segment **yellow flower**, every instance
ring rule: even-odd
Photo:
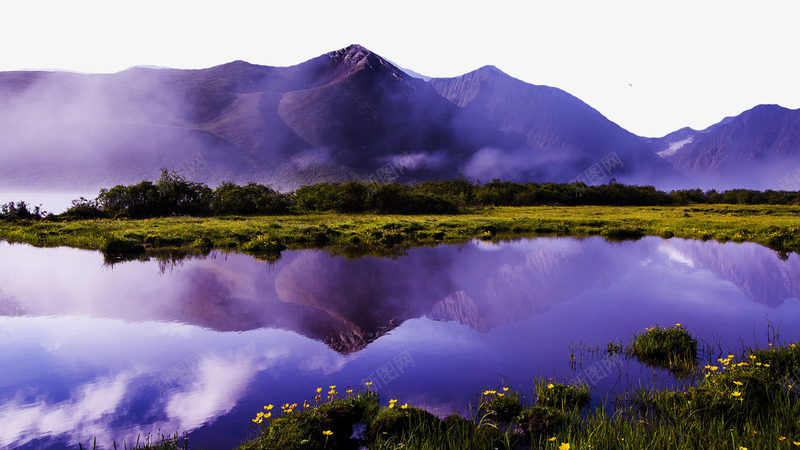
[[[555,387],[554,384],[551,383],[547,385],[547,389],[553,389]]]
[[[334,385],[329,386],[330,389],[335,389],[336,386]]]
[[[780,436],[778,440],[780,441],[784,441],[786,438],[784,436]]]
[[[328,436],[330,436],[334,433],[330,430],[325,430],[324,432],[323,430],[323,435]]]
[[[554,442],[556,439],[556,437],[553,437],[547,440],[550,442]]]
[[[558,450],[569,450],[570,448],[570,444],[566,443],[561,443],[561,444],[558,448]]]
[[[747,447],[739,446],[738,449],[741,450],[748,450]]]
[[[734,384],[738,386],[740,386],[744,384],[738,381],[733,381]]]
[[[353,392],[353,389],[347,389],[346,391],[348,394]]]
[[[498,393],[497,395],[498,397],[502,397],[506,394],[502,393]]]
[[[756,359],[756,356],[754,355],[749,355],[749,358],[752,359]]]
[[[764,367],[770,367],[770,365],[768,364],[763,364]]]
[[[401,404],[401,409],[406,409],[408,408],[408,404],[407,403],[402,405]]]
[[[365,385],[369,387],[370,386],[374,383],[372,382],[366,382]]]
[[[264,406],[264,408],[265,410],[269,411],[273,409],[273,405],[272,404],[268,404],[270,405]]]
[[[795,441],[792,443],[796,446],[800,446],[800,442]]]
[[[676,328],[677,327],[680,327],[681,325],[681,323],[675,323]]]
[[[322,390],[321,386],[320,388],[319,386],[316,390],[316,393],[320,393]]]
[[[731,393],[732,396],[737,397],[741,396],[741,393],[739,391],[735,391]]]

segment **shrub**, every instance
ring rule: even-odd
[[[80,198],[71,202],[71,207],[60,215],[63,217],[78,219],[94,219],[107,218],[108,214],[102,210],[97,200],[89,200],[81,196]]]

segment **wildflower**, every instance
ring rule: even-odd
[[[743,383],[738,381],[733,381],[734,384],[738,386],[744,385],[743,384]]]
[[[764,367],[770,367],[770,365],[768,364],[763,364]]]
[[[756,359],[756,356],[754,355],[749,355],[749,358],[752,359]]]
[[[264,406],[264,409],[268,411],[269,411],[273,409],[273,405],[271,404]]]
[[[680,327],[681,325],[681,323],[675,323],[676,328],[677,327]]]
[[[353,389],[347,389],[346,392],[347,393],[349,394],[353,392]]]
[[[739,446],[738,449],[741,450],[748,450],[747,447]]]
[[[732,396],[737,397],[741,396],[741,393],[738,391],[733,391],[731,394]]]
[[[497,393],[498,398],[499,397],[502,397],[506,394],[502,393]]]
[[[372,385],[374,383],[372,382],[367,382],[364,384],[368,387]]]
[[[569,450],[570,448],[570,444],[566,443],[561,443],[561,444],[558,449],[559,450]]]
[[[780,441],[784,441],[786,439],[785,436],[780,436],[778,440]]]
[[[328,387],[332,390],[335,389],[336,386],[334,385],[332,385]]]
[[[408,408],[408,404],[407,403],[402,405],[401,404],[401,409],[406,409]]]
[[[316,389],[316,393],[321,393],[322,389],[323,388],[319,387]]]
[[[324,432],[323,430],[323,435],[328,436],[330,436],[334,433],[330,430],[325,430]]]
[[[554,384],[551,383],[547,385],[547,389],[553,389],[555,387]]]
[[[795,441],[792,443],[796,446],[800,446],[800,442]]]
[[[556,437],[551,437],[553,438],[549,438],[548,441],[550,442],[554,442],[556,439]]]
[[[503,390],[505,392],[506,392],[510,389],[508,387],[504,387]]]

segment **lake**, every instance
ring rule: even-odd
[[[322,250],[285,251],[276,263],[234,253],[214,252],[182,259],[158,258],[107,265],[99,252],[0,244],[0,448],[88,447],[95,437],[99,448],[144,439],[148,434],[189,432],[190,442],[215,448],[231,448],[255,432],[251,420],[264,405],[312,401],[317,387],[335,385],[340,392],[370,380],[385,404],[392,397],[443,414],[455,411],[467,414],[479,391],[506,383],[530,393],[534,376],[566,381],[581,379],[592,385],[593,401],[602,401],[630,384],[674,384],[670,374],[588,351],[653,326],[680,323],[712,348],[703,355],[710,359],[742,347],[800,338],[800,259],[795,253],[785,257],[758,245],[652,238],[615,243],[598,238],[541,238],[495,243],[476,241],[457,245],[410,249],[395,258],[366,257],[350,259]]]

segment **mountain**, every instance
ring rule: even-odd
[[[526,174],[522,178],[563,180],[581,176],[591,184],[614,178],[627,183],[642,184],[669,184],[679,178],[672,167],[652,155],[643,139],[623,129],[577,98],[557,88],[529,84],[509,76],[493,66],[486,66],[456,78],[435,78],[429,81],[440,94],[466,111],[471,117],[488,119],[491,125],[505,133],[524,136],[526,144],[531,148],[544,150],[537,152],[525,152],[512,163],[506,153],[498,155],[507,165],[517,168],[529,166],[540,171]],[[601,180],[591,179],[592,166],[598,168],[606,175]]]
[[[706,188],[726,189],[730,188],[775,189],[800,190],[800,110],[790,110],[777,105],[759,105],[734,117],[730,117],[702,131],[685,128],[658,139],[651,140],[654,151],[691,179],[696,185]]]
[[[629,133],[581,101],[559,89],[522,83],[489,65],[458,78],[424,80],[411,75],[361,46],[353,45],[289,67],[269,67],[237,61],[206,69],[189,70],[137,67],[113,74],[81,74],[62,72],[0,72],[0,189],[96,188],[157,177],[161,168],[173,168],[193,180],[214,184],[227,180],[242,183],[254,181],[285,189],[315,182],[366,179],[409,181],[456,176],[459,172],[484,181],[499,178],[523,181],[568,181],[576,178],[593,185],[614,178],[629,183],[666,184],[680,175],[668,164],[652,152],[647,140]]]

